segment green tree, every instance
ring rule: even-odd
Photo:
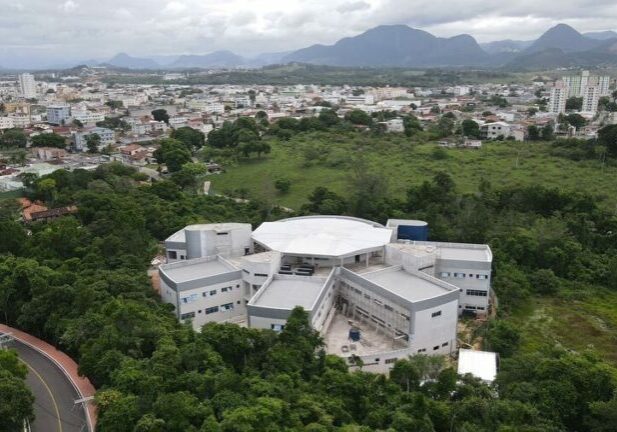
[[[42,133],[31,138],[31,142],[33,147],[45,147],[66,148],[66,140],[63,136],[53,133]]]
[[[167,167],[170,173],[172,173],[180,171],[183,165],[191,161],[191,154],[183,143],[175,139],[170,138],[168,139],[164,139],[159,142],[160,147],[153,153],[159,164],[166,164]]]
[[[160,121],[164,122],[168,124],[170,116],[169,115],[165,109],[156,109],[151,112],[152,118],[156,121]]]
[[[183,143],[187,148],[190,152],[200,149],[205,143],[205,136],[202,132],[187,126],[173,130],[171,134],[171,138],[175,139]]]
[[[356,109],[350,111],[345,115],[345,119],[355,125],[359,125],[370,126],[372,123],[372,119],[370,115],[364,111]]]
[[[568,114],[565,119],[570,125],[574,126],[577,130],[580,129],[585,126],[587,122],[586,122],[585,118],[580,115],[581,114],[571,113],[573,114]]]
[[[569,97],[566,101],[566,110],[575,110],[579,111],[582,110],[583,98],[581,97]]]
[[[290,180],[286,178],[281,178],[283,179],[277,179],[275,182],[275,188],[282,194],[287,194],[289,191],[291,187],[291,182]]]
[[[13,128],[11,129],[6,129],[0,136],[0,147],[9,148],[25,148],[27,143],[27,137],[22,129]]]
[[[463,135],[467,137],[474,138],[479,138],[480,136],[480,129],[479,125],[475,121],[467,119],[463,121],[461,125]]]
[[[99,134],[95,133],[87,135],[86,139],[86,143],[87,147],[89,153],[97,153],[99,149],[99,147],[101,143],[101,138]]]
[[[617,125],[610,125],[606,126],[598,131],[598,143],[606,148],[609,155],[613,157],[617,157]]]

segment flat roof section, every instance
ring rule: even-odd
[[[483,262],[490,261],[489,257],[490,255],[486,249],[477,249],[458,248],[444,247],[440,249],[440,258],[443,259],[465,261],[481,261]]]
[[[209,261],[202,260],[197,260],[183,261],[173,263],[168,265],[161,266],[165,274],[173,281],[177,283],[181,283],[230,272],[236,271],[238,270],[218,259]]]
[[[203,230],[208,231],[223,232],[241,228],[248,225],[248,224],[229,222],[227,223],[197,224],[187,226],[168,237],[165,241],[168,242],[185,242],[186,240],[185,230]]]
[[[362,274],[362,277],[378,285],[411,302],[415,302],[432,298],[446,293],[450,292],[437,284],[414,275],[399,268],[387,269],[371,273]]]
[[[476,377],[488,382],[492,382],[495,378],[497,373],[497,354],[494,352],[479,351],[463,349],[459,349],[458,368],[458,374],[462,375],[469,373]]]
[[[335,257],[349,256],[382,247],[390,242],[392,234],[390,229],[375,226],[368,222],[352,218],[332,217],[316,217],[296,218],[274,222],[265,222],[253,232],[253,239],[257,242],[272,250],[291,255],[306,256]]]
[[[270,283],[263,287],[263,291],[254,301],[253,305],[263,307],[278,309],[292,309],[297,306],[302,306],[306,311],[310,311],[321,290],[325,282],[325,279],[317,279],[304,276],[299,276],[294,278],[274,278]]]

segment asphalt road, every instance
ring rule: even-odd
[[[36,417],[31,426],[33,432],[76,432],[87,431],[85,412],[81,405],[75,406],[74,401],[80,398],[68,379],[55,364],[37,351],[18,341],[14,340],[9,346],[18,352],[20,358],[28,368],[27,385],[35,396],[34,411]]]

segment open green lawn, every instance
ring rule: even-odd
[[[324,141],[324,135],[311,134],[292,138],[290,142],[271,141],[272,151],[268,156],[243,161],[237,166],[226,167],[227,173],[211,177],[215,192],[222,193],[238,189],[247,189],[253,197],[261,197],[264,190],[272,191],[272,183],[279,178],[289,178],[292,183],[290,192],[285,195],[277,194],[275,198],[279,204],[296,209],[301,205],[316,186],[324,186],[346,196],[351,169],[348,164],[351,158],[360,154],[364,155],[370,169],[388,178],[390,194],[403,199],[408,186],[422,182],[442,170],[452,175],[461,192],[475,192],[482,177],[488,180],[495,186],[520,185],[539,185],[552,186],[606,196],[606,204],[612,206],[617,205],[617,168],[610,166],[603,167],[599,161],[575,161],[549,155],[550,145],[545,143],[534,143],[498,142],[485,144],[482,149],[446,149],[447,158],[439,159],[434,156],[436,144],[413,144],[403,137],[363,137],[352,140],[345,138],[331,142]],[[325,155],[308,167],[303,149],[314,145],[323,150],[319,153]],[[342,159],[343,163],[337,164]]]

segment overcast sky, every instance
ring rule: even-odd
[[[331,44],[342,37],[355,35],[380,24],[405,24],[428,31],[438,36],[450,36],[462,33],[471,34],[480,42],[510,38],[517,39],[533,39],[553,25],[563,21],[581,31],[614,30],[617,25],[617,0],[519,0],[508,2],[480,0],[56,0],[0,0],[0,66],[36,57],[40,61],[106,59],[121,51],[134,55],[204,53],[226,48],[243,55],[291,50],[317,43]]]

